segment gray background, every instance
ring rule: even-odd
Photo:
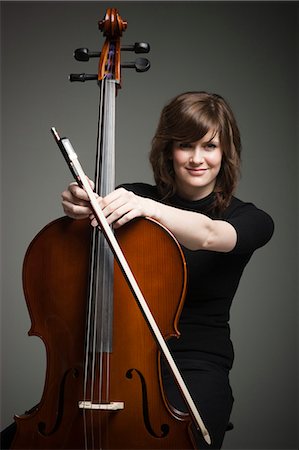
[[[207,2],[108,2],[2,2],[2,253],[2,331],[2,369],[1,430],[11,422],[14,413],[22,413],[40,401],[44,382],[45,366],[45,351],[42,341],[36,337],[27,338],[30,322],[22,291],[21,278],[22,263],[25,251],[35,234],[50,221],[62,215],[59,195],[71,178],[48,130],[53,126],[71,139],[88,174],[92,177],[96,132],[98,90],[95,82],[70,84],[67,77],[70,72],[95,72],[97,63],[93,60],[86,64],[74,61],[71,54],[75,48],[85,46],[93,50],[100,49],[104,41],[96,26],[107,6],[117,6],[129,25],[123,39],[124,44],[140,41],[150,41],[152,68],[146,75],[124,70],[122,88],[117,99],[117,182],[143,181],[152,182],[147,156],[160,111],[168,99],[185,90],[205,90],[220,93],[229,101],[238,119],[243,141],[243,174],[237,196],[250,201],[272,214],[276,225],[275,235],[269,245],[256,252],[244,274],[232,308],[231,325],[236,357],[231,379],[235,397],[232,419],[236,429],[226,434],[225,449],[298,449],[297,422],[297,322],[297,221],[298,81],[298,2]],[[123,60],[134,58],[129,54],[123,56]]]

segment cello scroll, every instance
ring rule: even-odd
[[[113,79],[117,82],[120,88],[121,78],[121,68],[134,68],[138,72],[144,72],[150,69],[150,61],[146,58],[138,58],[132,62],[125,62],[121,63],[121,51],[132,51],[138,54],[150,52],[150,47],[148,43],[137,43],[127,46],[121,46],[120,39],[127,26],[127,22],[121,18],[116,8],[108,8],[105,15],[104,19],[98,22],[99,27],[106,39],[101,52],[91,52],[86,48],[79,48],[75,50],[74,55],[75,59],[79,61],[89,61],[90,58],[99,57],[98,70],[98,74],[70,74],[69,81],[78,81],[82,82],[92,80],[100,81],[106,78]]]

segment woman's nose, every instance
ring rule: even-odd
[[[203,153],[203,152],[200,146],[197,146],[193,151],[191,156],[190,157],[190,163],[195,164],[195,165],[198,164],[202,163],[204,158]]]

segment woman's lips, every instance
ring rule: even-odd
[[[187,168],[189,167],[186,168],[189,173],[193,175],[202,175],[209,169],[205,168]]]

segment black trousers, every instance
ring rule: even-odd
[[[229,381],[229,371],[222,367],[210,362],[204,361],[196,361],[196,367],[183,361],[182,363],[178,362],[178,366],[195,404],[210,435],[212,443],[208,445],[203,438],[201,432],[194,429],[194,433],[197,443],[198,449],[220,449],[223,442],[225,433],[228,427],[231,412],[234,401]],[[175,382],[164,365],[162,365],[163,371],[164,388],[169,401],[173,406],[182,411],[188,411]]]

